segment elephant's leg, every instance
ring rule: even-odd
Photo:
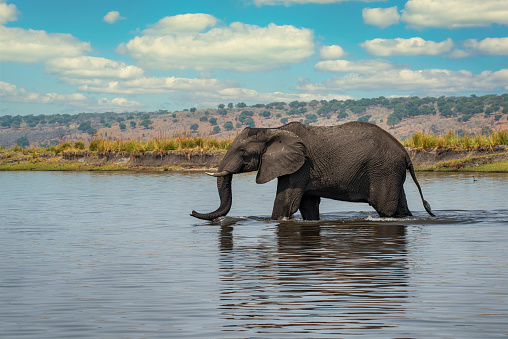
[[[285,218],[290,218],[298,209],[300,205],[302,199],[303,191],[300,185],[290,175],[278,177],[277,194],[274,203],[272,215],[271,219],[277,220]]]
[[[371,187],[370,194],[370,199],[369,203],[377,212],[381,217],[393,217],[396,215],[399,203],[399,196],[400,190],[396,189],[395,186],[386,180],[384,181],[379,181]]]
[[[399,196],[399,200],[397,209],[396,214],[397,217],[403,217],[412,216],[412,214],[409,209],[407,203],[406,196],[403,187],[403,185],[400,190]]]
[[[300,203],[299,209],[301,213],[304,220],[320,220],[319,211],[320,197],[305,195],[304,195]]]

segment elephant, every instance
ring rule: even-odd
[[[402,217],[413,216],[409,211],[403,186],[408,169],[418,189],[425,209],[429,215],[434,216],[417,180],[410,157],[403,145],[386,131],[374,124],[366,122],[350,122],[334,126],[311,126],[295,122],[276,128],[246,128],[235,138],[219,165],[217,172],[207,174],[217,177],[217,184],[220,200],[220,206],[215,212],[201,214],[193,210],[191,216],[206,220],[211,220],[227,215],[232,205],[232,175],[239,173],[257,171],[256,182],[262,184],[278,178],[277,189],[271,218],[275,220],[288,219],[299,210],[304,220],[319,220],[319,205],[322,198],[354,202],[362,202],[370,204],[381,217]]]

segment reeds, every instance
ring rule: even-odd
[[[113,152],[118,151],[133,152],[137,152],[141,153],[151,151],[158,152],[162,151],[185,150],[206,151],[219,150],[227,150],[233,139],[229,138],[225,139],[220,139],[208,137],[193,136],[184,132],[183,134],[176,134],[169,138],[161,133],[157,138],[149,140],[114,140],[97,137],[91,140],[88,147],[89,151]]]
[[[472,135],[466,134],[460,137],[455,131],[450,131],[443,136],[439,136],[431,134],[426,134],[422,132],[417,132],[410,137],[404,140],[402,143],[405,147],[430,149],[441,148],[447,148],[456,150],[465,149],[465,150],[474,149],[497,146],[500,145],[508,145],[508,130],[499,130],[487,135],[479,135],[481,134]]]

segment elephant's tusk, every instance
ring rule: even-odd
[[[215,177],[222,177],[226,176],[230,174],[228,171],[220,171],[222,172],[217,172],[213,173],[209,172],[205,172],[207,175]]]

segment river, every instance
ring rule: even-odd
[[[269,220],[275,194],[276,182],[256,186],[254,174],[235,175],[233,179],[233,207],[228,216],[212,223],[189,217],[190,211],[208,212],[218,207],[219,201],[214,178],[198,173],[0,172],[0,338],[285,338],[340,338],[349,337],[388,338],[462,338],[508,336],[508,174],[475,174],[477,181],[469,174],[417,173],[422,188],[437,217],[431,218],[425,212],[414,184],[409,177],[405,185],[409,206],[415,216],[403,219],[380,219],[369,205],[322,200],[322,222],[296,220],[277,222]]]

